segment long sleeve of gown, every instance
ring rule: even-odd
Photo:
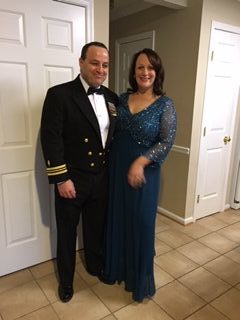
[[[162,164],[166,158],[173,144],[175,138],[176,132],[176,125],[177,121],[176,112],[172,99],[168,99],[163,107],[163,110],[160,116],[159,129],[159,134],[156,143],[147,150],[143,155],[148,159],[156,163]]]

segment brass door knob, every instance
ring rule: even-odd
[[[230,136],[225,136],[223,140],[224,142],[224,144],[226,144],[231,141],[231,140]]]

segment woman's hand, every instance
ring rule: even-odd
[[[63,182],[59,184],[57,184],[57,186],[60,196],[64,198],[72,199],[76,198],[76,192],[74,184],[71,179],[68,180]]]
[[[144,157],[145,156],[141,156],[138,158],[132,163],[128,172],[128,183],[134,188],[138,188],[142,186],[146,181],[144,173],[144,169],[146,165],[148,165],[151,161]]]

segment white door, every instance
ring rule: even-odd
[[[0,276],[52,258],[55,254],[55,224],[51,208],[51,198],[39,141],[39,128],[43,101],[47,88],[55,84],[71,80],[79,73],[78,59],[82,45],[87,41],[86,37],[89,33],[86,21],[88,7],[86,3],[81,6],[81,0],[69,0],[76,5],[50,0],[13,0],[9,1],[0,0],[0,145],[0,253],[1,257],[0,270]]]
[[[212,29],[207,76],[204,106],[202,133],[199,161],[198,176],[196,192],[196,204],[194,217],[197,219],[224,210],[229,171],[229,167],[232,145],[232,139],[236,113],[239,86],[240,64],[240,29],[233,28],[218,23],[214,23]]]
[[[147,32],[123,38],[116,40],[115,49],[116,54],[115,75],[115,90],[118,94],[124,92],[129,86],[128,82],[128,78],[129,68],[133,54],[140,50],[144,48],[150,48],[154,49],[154,38],[155,34],[153,30],[152,32]]]

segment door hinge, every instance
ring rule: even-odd
[[[204,127],[203,134],[204,137],[206,134],[206,127]]]
[[[211,53],[211,61],[213,61],[214,55],[214,49]]]
[[[197,203],[201,202],[200,201],[200,195],[197,195]]]

